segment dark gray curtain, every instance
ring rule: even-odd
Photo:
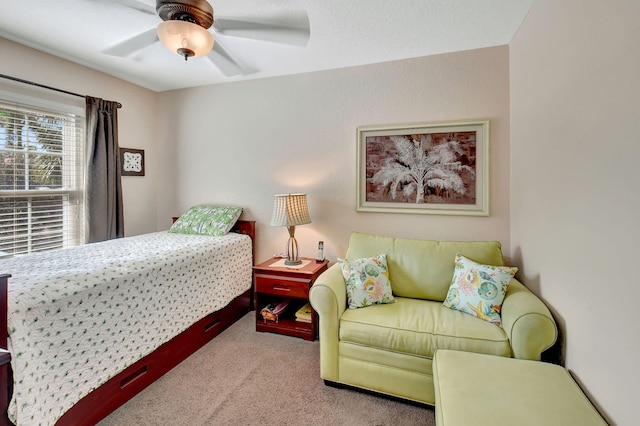
[[[87,214],[88,218],[87,237],[88,243],[123,237],[124,233],[120,158],[119,154],[117,109],[121,106],[116,102],[86,96],[87,143],[88,150],[87,177]]]

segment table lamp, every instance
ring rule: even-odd
[[[271,226],[286,226],[289,233],[289,237],[287,245],[285,265],[298,265],[302,262],[298,257],[298,247],[297,242],[294,236],[295,232],[295,226],[312,223],[308,211],[306,194],[280,194],[274,196],[274,201],[273,214],[271,222]]]

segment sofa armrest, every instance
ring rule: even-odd
[[[512,357],[521,359],[540,360],[542,352],[552,346],[557,338],[557,329],[556,324],[549,310],[538,297],[517,280],[513,279],[510,284],[503,302],[501,311],[502,325],[510,341]]]
[[[339,322],[342,315],[346,308],[346,288],[340,265],[334,264],[317,278],[310,290],[309,301],[319,317],[320,363],[320,372],[323,379],[333,381],[338,381],[338,356]]]

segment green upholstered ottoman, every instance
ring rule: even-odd
[[[560,366],[547,363],[460,351],[438,350],[433,358],[433,372],[435,387],[436,415],[436,426],[485,426],[512,425],[525,426],[608,425],[603,419],[584,394],[566,369]]]

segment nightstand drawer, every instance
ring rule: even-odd
[[[285,297],[304,298],[308,298],[310,284],[310,280],[295,280],[290,278],[284,277],[260,275],[256,275],[256,292]]]

